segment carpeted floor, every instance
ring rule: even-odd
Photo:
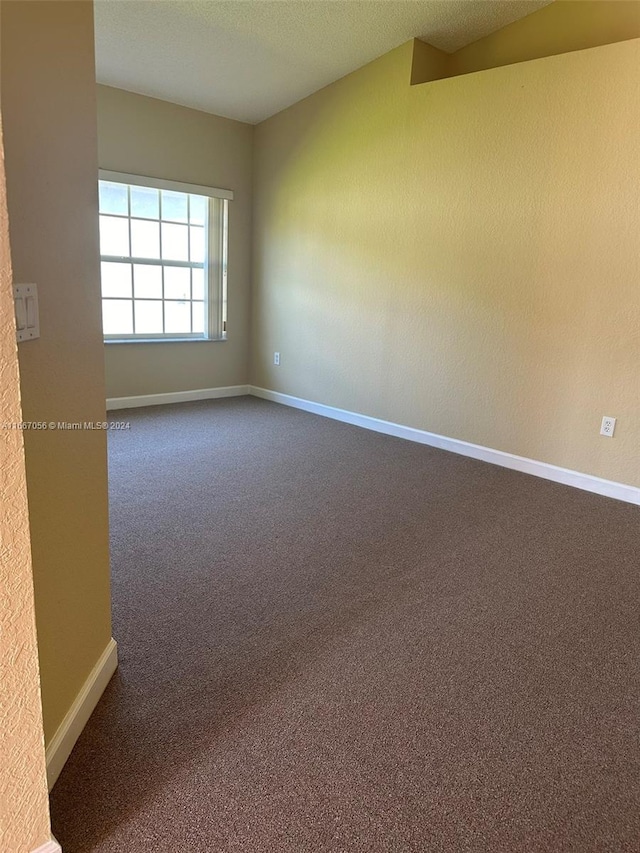
[[[114,619],[121,664],[51,795],[54,831],[66,853],[317,853],[485,852],[490,853],[617,853],[640,850],[640,515],[639,508],[248,397],[117,413],[132,429],[109,435]]]

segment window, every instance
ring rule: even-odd
[[[104,340],[226,339],[227,226],[228,200],[234,196],[228,191],[116,173],[100,171],[99,209],[103,324]]]

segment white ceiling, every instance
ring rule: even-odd
[[[250,123],[259,122],[416,36],[450,53],[548,4],[552,0],[95,0],[95,16],[97,77],[99,82]]]

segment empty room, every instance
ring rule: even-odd
[[[0,555],[0,853],[632,853],[640,843],[640,1],[606,0],[0,0],[0,379]]]

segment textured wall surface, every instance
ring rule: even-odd
[[[640,3],[636,0],[556,0],[529,16],[506,26],[500,30],[463,48],[452,55],[448,70],[450,74],[462,74],[525,60],[622,41],[640,36]]]
[[[38,422],[100,422],[105,420],[104,364],[101,325],[97,220],[97,141],[92,2],[36,2],[2,3],[2,103],[13,272],[16,282],[34,282],[38,285],[41,337],[20,347],[21,394],[24,420]],[[30,430],[24,435],[45,735],[48,743],[110,639],[110,620],[106,440],[102,430]]]
[[[419,40],[415,40],[411,82],[415,84],[463,74],[636,38],[640,37],[640,2],[633,0],[556,0],[552,3],[471,43],[449,55]]]
[[[49,817],[35,624],[26,484],[22,435],[19,430],[0,428],[0,850],[4,853],[27,853],[49,840]],[[3,157],[0,132],[0,427],[22,421],[19,393],[18,363],[14,319]]]
[[[234,190],[234,200],[229,203],[228,321],[227,341],[105,345],[107,397],[114,397],[246,384],[248,379],[252,156],[253,126],[112,88],[98,86],[98,139],[100,168]]]
[[[639,40],[632,40],[414,86],[409,85],[412,45],[407,44],[256,127],[252,383],[260,386],[633,485],[640,485],[640,209],[638,197],[640,115]],[[619,418],[614,439],[598,435],[603,414]],[[274,350],[281,351],[281,367],[273,367]]]

